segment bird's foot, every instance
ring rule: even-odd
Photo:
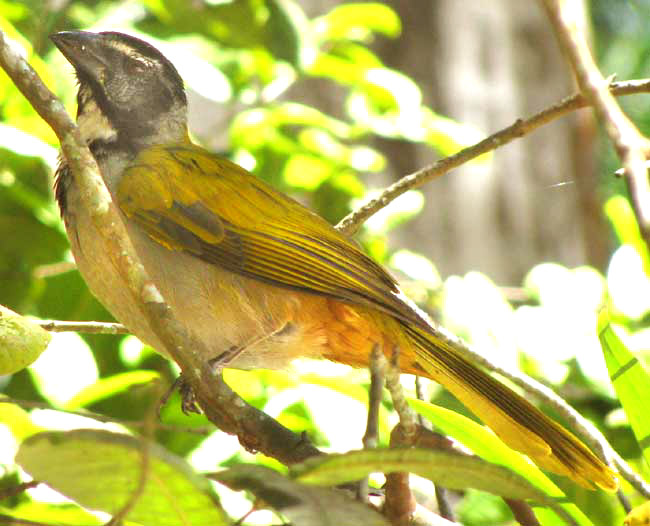
[[[181,408],[184,414],[195,413],[200,414],[201,412],[192,389],[188,381],[180,374],[161,398],[158,404],[158,412],[159,418],[162,409],[176,389],[178,389],[181,399]]]

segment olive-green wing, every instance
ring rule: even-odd
[[[381,267],[360,251],[356,244],[338,232],[327,222],[300,204],[270,187],[239,166],[193,145],[173,145],[147,149],[127,168],[118,188],[118,203],[126,215],[138,222],[153,239],[171,249],[184,251],[237,273],[280,286],[331,296],[346,301],[372,306],[403,319],[413,320],[416,316],[393,295],[398,291],[395,282]]]

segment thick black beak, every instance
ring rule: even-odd
[[[97,33],[78,31],[66,31],[51,35],[50,38],[60,51],[73,66],[78,73],[87,74],[99,80],[101,71],[105,69],[106,65],[104,56],[105,52],[102,35]]]

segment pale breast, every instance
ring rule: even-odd
[[[199,338],[210,348],[212,355],[205,358],[211,359],[234,349],[244,349],[228,366],[239,368],[285,368],[297,355],[316,358],[323,355],[327,340],[326,334],[318,320],[309,320],[304,311],[320,300],[313,296],[268,285],[227,271],[182,252],[170,250],[153,241],[128,219],[123,218],[135,249],[148,274],[178,318],[194,337]],[[149,326],[138,303],[133,300],[125,282],[107,255],[107,249],[88,214],[83,208],[73,184],[67,190],[66,227],[78,268],[92,292],[105,307],[136,336],[163,354],[163,346]]]

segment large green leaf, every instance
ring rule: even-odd
[[[300,465],[292,467],[291,472],[295,479],[304,483],[322,485],[337,485],[361,479],[373,472],[391,473],[400,471],[414,473],[450,489],[464,489],[470,487],[514,499],[534,499],[544,503],[549,499],[522,477],[509,470],[476,457],[449,451],[436,451],[411,448],[409,449],[379,449],[355,451],[339,455],[313,458]]]
[[[50,341],[51,337],[49,333],[33,322],[0,305],[0,375],[11,374],[23,369],[35,361],[46,348]]]
[[[565,494],[538,468],[523,455],[506,446],[498,437],[481,425],[455,412],[418,400],[413,399],[408,401],[415,410],[433,423],[437,429],[455,438],[478,455],[488,461],[505,467],[520,475],[541,492],[554,501],[559,503],[566,499]],[[591,524],[588,518],[574,504],[562,503],[560,505],[564,513],[570,516],[575,523],[583,525]]]
[[[598,333],[610,378],[615,390],[627,416],[635,436],[646,460],[650,465],[650,419],[648,419],[648,408],[650,404],[650,376],[636,356],[626,347],[611,326],[607,310],[601,310],[598,321]]]
[[[32,436],[23,442],[16,457],[17,463],[34,478],[45,483],[84,507],[113,514],[119,511],[131,498],[138,485],[141,476],[143,449],[141,441],[131,436],[96,430],[76,430],[67,432],[43,432]],[[146,526],[157,526],[202,525],[216,526],[228,523],[217,499],[210,491],[208,481],[194,473],[185,461],[169,453],[153,442],[147,445],[148,462],[146,483],[142,492],[128,514],[128,519]]]

